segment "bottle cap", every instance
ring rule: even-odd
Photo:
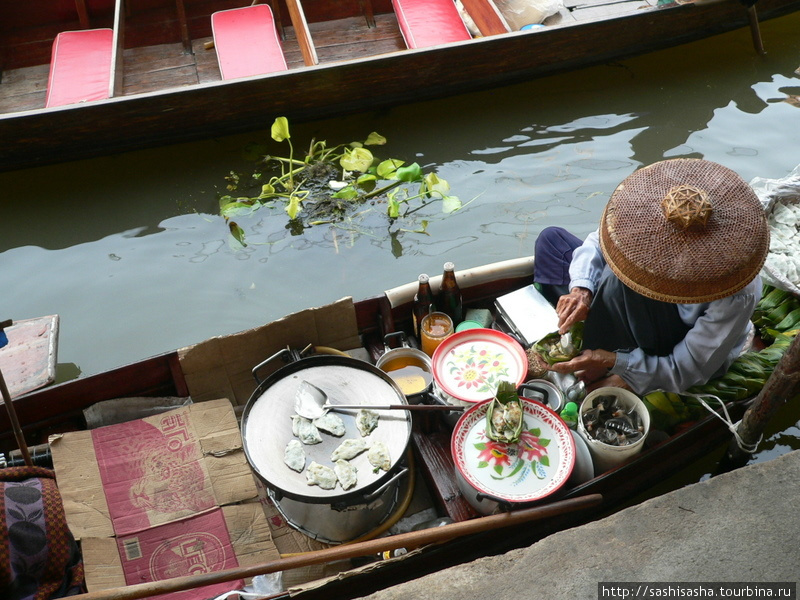
[[[445,263],[443,268],[444,268],[445,271],[449,271],[454,270],[454,263],[449,261]]]
[[[424,274],[420,274],[418,278],[419,282],[423,283],[428,281],[430,279],[429,278],[428,274],[422,273]]]
[[[566,403],[560,414],[564,418],[576,419],[578,415],[578,407],[576,403],[571,401]]]

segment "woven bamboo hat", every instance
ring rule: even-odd
[[[751,282],[761,269],[769,248],[769,228],[763,208],[750,186],[733,171],[716,163],[699,159],[673,159],[659,162],[634,172],[616,188],[603,213],[600,226],[600,246],[607,263],[623,283],[644,296],[671,303],[695,303],[712,301],[735,293]]]

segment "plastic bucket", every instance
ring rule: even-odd
[[[578,432],[586,442],[593,459],[595,474],[598,475],[629,460],[643,449],[650,427],[650,416],[646,407],[639,397],[627,390],[615,387],[603,387],[590,392],[583,401],[580,408],[580,417],[578,421]],[[634,409],[641,419],[644,429],[642,436],[633,443],[618,446],[607,444],[596,439],[585,429],[583,415],[593,407],[593,399],[603,395],[615,395],[627,410]]]

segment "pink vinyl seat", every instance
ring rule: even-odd
[[[104,99],[110,97],[114,38],[112,29],[94,29],[61,32],[56,36],[53,45],[45,106],[51,107]]]
[[[258,4],[245,7],[215,12],[212,16],[212,31],[222,79],[232,79],[286,70],[287,66],[271,8],[266,4]]]
[[[393,5],[404,40],[409,48],[418,48],[458,41],[469,40],[471,36],[461,18],[453,0],[392,0]]]

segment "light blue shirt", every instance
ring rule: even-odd
[[[761,296],[762,283],[759,275],[746,286],[731,296],[709,302],[693,304],[676,304],[679,316],[690,329],[669,355],[662,357],[647,355],[641,349],[617,350],[616,362],[610,373],[618,375],[639,395],[658,389],[675,392],[680,392],[724,374],[741,351],[749,336],[752,326],[750,319]],[[588,235],[582,246],[574,251],[570,267],[570,289],[577,287],[587,288],[594,294],[606,264],[599,246],[599,235],[596,231]]]

